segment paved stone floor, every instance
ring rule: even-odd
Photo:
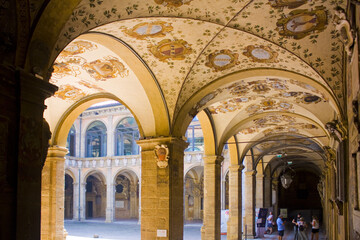
[[[68,234],[67,240],[88,240],[92,239],[111,240],[140,240],[140,225],[135,221],[128,220],[124,221],[119,221],[112,223],[104,223],[103,221],[95,220],[89,220],[82,222],[70,220],[65,220],[65,229],[67,230]],[[184,228],[184,240],[201,240],[201,236],[200,229],[202,225],[201,223],[195,223],[193,224],[186,224]],[[288,226],[284,236],[283,240],[294,240],[294,235],[291,226]],[[262,239],[277,239],[277,232],[274,232],[270,235],[266,234]],[[324,235],[320,234],[319,240],[326,240],[326,237]],[[308,229],[308,236],[310,240],[311,238],[310,229]],[[221,240],[226,240],[226,235],[221,236]],[[94,236],[98,236],[98,238],[94,238]]]

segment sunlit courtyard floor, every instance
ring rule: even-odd
[[[141,240],[140,235],[140,226],[137,221],[125,220],[127,221],[117,221],[113,223],[106,223],[102,220],[89,220],[81,222],[77,221],[69,220],[65,220],[65,228],[68,233],[67,240],[88,240],[92,239],[111,240]],[[186,224],[184,227],[184,240],[201,240],[201,234],[200,230],[202,225],[201,223],[193,223],[191,224]],[[294,240],[294,234],[290,225],[288,225],[283,240]],[[266,234],[262,239],[279,239],[276,231],[270,235]],[[327,238],[321,233],[318,240],[324,240]],[[222,235],[220,240],[226,240],[226,235]],[[308,229],[308,238],[311,239],[310,236],[311,236],[310,229]]]
[[[69,220],[65,220],[65,228],[68,233],[67,240],[87,240],[91,239],[112,240],[114,239],[119,240],[140,240],[140,224],[137,223],[137,221],[117,221],[113,223],[104,223],[103,221],[95,220],[89,220],[81,222],[77,221]],[[201,240],[201,233],[200,231],[202,224],[198,223],[191,224],[186,224],[184,227],[184,240]],[[227,236],[222,236],[221,240],[225,240]],[[94,238],[95,234],[99,238]]]

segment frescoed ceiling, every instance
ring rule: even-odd
[[[118,1],[82,0],[72,12],[71,17],[66,22],[55,44],[57,50],[51,54],[55,59],[53,76],[50,81],[60,88],[50,102],[68,107],[85,97],[99,93],[110,93],[122,100],[131,109],[140,107],[135,102],[145,102],[141,107],[149,112],[159,107],[147,100],[156,94],[141,87],[146,82],[154,81],[167,113],[170,134],[174,123],[182,121],[184,109],[191,109],[191,117],[198,112],[205,110],[215,124],[217,142],[225,141],[236,133],[239,140],[246,141],[286,133],[314,136],[327,135],[325,124],[335,119],[339,120],[344,106],[343,67],[343,46],[332,20],[335,7],[346,8],[346,2],[341,0],[326,1],[320,0],[266,0],[252,1],[230,0],[219,1],[201,0],[180,0]],[[97,35],[113,39],[120,45],[127,48],[147,70],[152,79],[141,77],[128,63],[128,55],[124,56],[121,51],[115,51],[100,41],[91,41],[90,35]],[[328,140],[322,140],[318,143],[323,146],[328,144]],[[141,119],[147,119],[144,112]],[[247,73],[246,77],[241,77],[243,73]]]

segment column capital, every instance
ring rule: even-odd
[[[233,164],[229,166],[229,171],[233,172],[242,171],[245,167],[243,164],[237,165],[238,164]]]
[[[151,151],[155,149],[155,146],[163,144],[168,145],[175,145],[179,148],[176,148],[182,151],[188,146],[188,143],[181,138],[168,136],[169,137],[159,137],[149,138],[138,140],[136,141],[139,146],[141,147],[142,151]]]
[[[256,170],[249,170],[244,172],[246,176],[255,176],[256,174]]]
[[[205,155],[203,156],[204,164],[220,164],[224,159],[224,157],[223,156],[213,155]]]
[[[68,152],[68,149],[64,147],[61,147],[56,145],[54,146],[50,146],[48,149],[47,157],[57,157],[64,158],[65,161],[65,157]]]

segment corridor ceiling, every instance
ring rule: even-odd
[[[131,110],[138,122],[143,137],[183,134],[191,120],[198,112],[205,111],[209,116],[218,148],[232,136],[242,143],[240,150],[248,149],[252,141],[258,141],[269,136],[287,134],[313,138],[312,141],[322,147],[329,144],[329,136],[324,124],[336,120],[343,121],[342,112],[345,102],[343,79],[343,61],[345,57],[342,43],[332,21],[335,7],[346,9],[347,1],[335,0],[260,0],[254,1],[224,0],[220,1],[192,0],[106,1],[98,0],[68,1],[52,0],[46,7],[33,36],[33,43],[42,39],[52,50],[50,57],[54,69],[50,82],[58,86],[60,90],[46,102],[48,106],[45,115],[55,136],[52,143],[60,142],[57,133],[73,110],[85,102],[109,98],[119,100]],[[55,11],[54,7],[68,5],[71,9]]]

